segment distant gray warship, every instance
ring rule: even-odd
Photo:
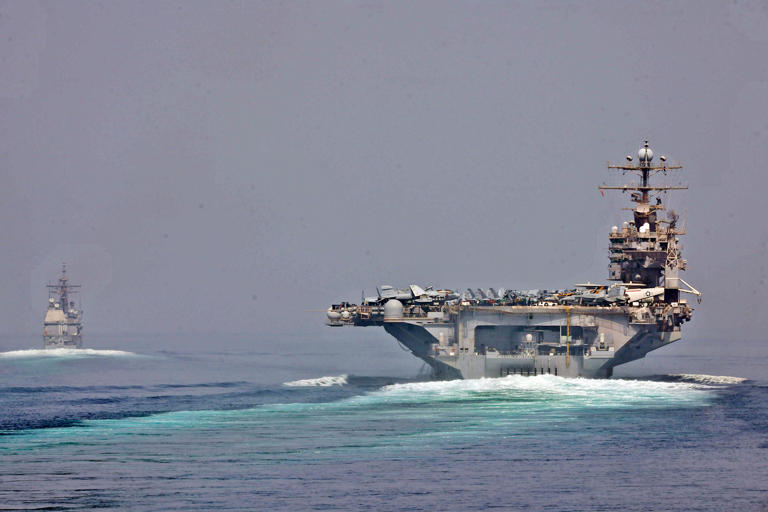
[[[686,260],[682,259],[677,236],[685,234],[685,227],[678,226],[678,216],[671,210],[666,211],[665,221],[658,214],[665,209],[661,199],[671,190],[685,190],[688,186],[650,186],[649,179],[655,175],[681,169],[681,165],[668,165],[663,155],[658,165],[653,163],[653,152],[646,141],[639,151],[636,166],[631,155],[626,157],[627,162],[607,167],[639,177],[639,183],[619,186],[599,186],[599,191],[614,190],[631,193],[633,219],[611,229],[609,235],[609,280],[616,282],[609,285],[585,283],[563,290],[469,290],[465,293],[414,285],[404,289],[382,286],[375,297],[365,297],[360,305],[343,302],[327,309],[327,326],[381,326],[414,354],[430,365],[436,378],[448,379],[550,374],[568,377],[611,377],[614,367],[643,357],[649,352],[680,339],[682,324],[691,319],[693,309],[680,293],[694,294],[701,301],[701,294],[678,275],[686,268]]]
[[[71,297],[81,285],[70,285],[66,273],[66,266],[62,264],[62,273],[57,284],[47,286],[49,293],[48,304],[44,320],[44,331],[43,336],[45,349],[62,348],[82,348],[82,310],[77,308]]]

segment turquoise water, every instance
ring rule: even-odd
[[[147,350],[157,339],[132,351],[113,349],[80,352],[6,351],[0,354],[3,391],[0,400],[0,509],[85,510],[95,508],[142,510],[362,510],[462,510],[491,508],[541,510],[758,510],[768,505],[768,387],[765,381],[738,376],[656,374],[608,380],[565,379],[549,376],[434,382],[406,375],[384,377],[330,372],[344,365],[338,354],[315,352],[316,344],[296,345],[305,352],[293,365],[284,350],[255,350],[232,341],[229,351],[211,352]],[[406,360],[382,351],[378,362],[390,370]],[[314,375],[303,366],[309,358],[320,368]],[[360,361],[350,361],[352,370],[364,369]]]

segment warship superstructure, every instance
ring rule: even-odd
[[[701,293],[683,280],[679,273],[687,268],[677,237],[686,233],[675,211],[666,209],[662,201],[671,190],[685,190],[688,186],[650,185],[651,177],[683,169],[681,165],[669,165],[663,155],[655,164],[653,152],[646,141],[638,152],[636,165],[631,154],[624,162],[607,167],[639,180],[622,186],[598,186],[600,192],[615,190],[630,193],[632,218],[609,231],[609,284],[580,283],[564,290],[541,290],[469,289],[465,292],[414,285],[400,289],[382,285],[376,296],[364,298],[360,305],[347,302],[332,305],[327,311],[327,326],[381,326],[415,355],[430,365],[436,378],[448,379],[550,374],[568,377],[610,377],[615,366],[644,357],[647,353],[681,339],[681,324],[691,319],[693,309],[681,292],[701,298]]]
[[[62,272],[57,284],[51,284],[47,285],[49,292],[48,304],[44,319],[44,327],[43,340],[45,349],[62,348],[82,348],[82,310],[77,307],[72,297],[80,286],[70,284],[66,273],[66,265],[62,265]]]

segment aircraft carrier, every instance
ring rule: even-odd
[[[646,141],[637,153],[637,164],[631,154],[621,164],[609,164],[608,168],[634,178],[630,184],[598,187],[601,193],[618,190],[630,194],[632,217],[609,231],[609,284],[580,283],[563,290],[544,290],[468,289],[464,292],[413,285],[400,289],[385,285],[377,289],[377,296],[364,298],[360,305],[342,301],[327,309],[327,326],[381,326],[416,356],[431,366],[435,378],[448,379],[550,374],[566,377],[610,378],[614,367],[643,357],[649,352],[681,339],[681,325],[691,319],[693,308],[681,294],[686,293],[701,299],[701,293],[682,279],[680,272],[686,268],[678,238],[685,230],[675,212],[665,208],[663,201],[671,190],[686,190],[687,186],[651,185],[651,178],[678,172],[683,166],[668,164],[664,155],[655,164],[653,152]]]
[[[78,309],[71,297],[81,285],[70,285],[66,272],[66,265],[62,265],[62,272],[57,284],[46,285],[49,291],[48,305],[44,319],[44,331],[43,336],[44,348],[48,349],[61,348],[82,348],[82,309]]]

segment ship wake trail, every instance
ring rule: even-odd
[[[282,396],[274,396],[277,402],[257,404],[239,409],[221,409],[221,396],[202,398],[199,404],[190,403],[187,396],[181,406],[200,405],[200,409],[141,411],[133,405],[130,410],[105,410],[103,417],[77,418],[57,424],[63,418],[22,418],[0,435],[0,449],[12,453],[21,453],[39,446],[41,442],[96,443],[115,446],[126,441],[116,433],[156,437],[150,453],[163,449],[169,433],[194,439],[213,433],[248,432],[251,454],[259,461],[301,461],[310,453],[315,460],[337,460],[345,455],[356,456],[361,450],[440,449],[456,443],[496,443],[500,437],[524,437],[549,431],[553,439],[583,434],[581,427],[572,430],[572,422],[587,418],[617,425],[630,420],[640,411],[693,409],[712,406],[718,394],[718,387],[699,383],[628,380],[601,380],[547,376],[445,381],[413,382],[389,384],[359,393],[342,384],[344,375],[290,382],[271,391],[282,389]],[[323,440],[322,447],[316,445],[317,432],[338,432],[345,434]],[[284,448],[280,448],[287,438],[291,440]]]
[[[9,359],[48,358],[72,358],[95,357],[140,357],[140,355],[132,352],[117,350],[84,349],[66,348],[59,348],[55,349],[34,349],[0,352],[0,358]]]

